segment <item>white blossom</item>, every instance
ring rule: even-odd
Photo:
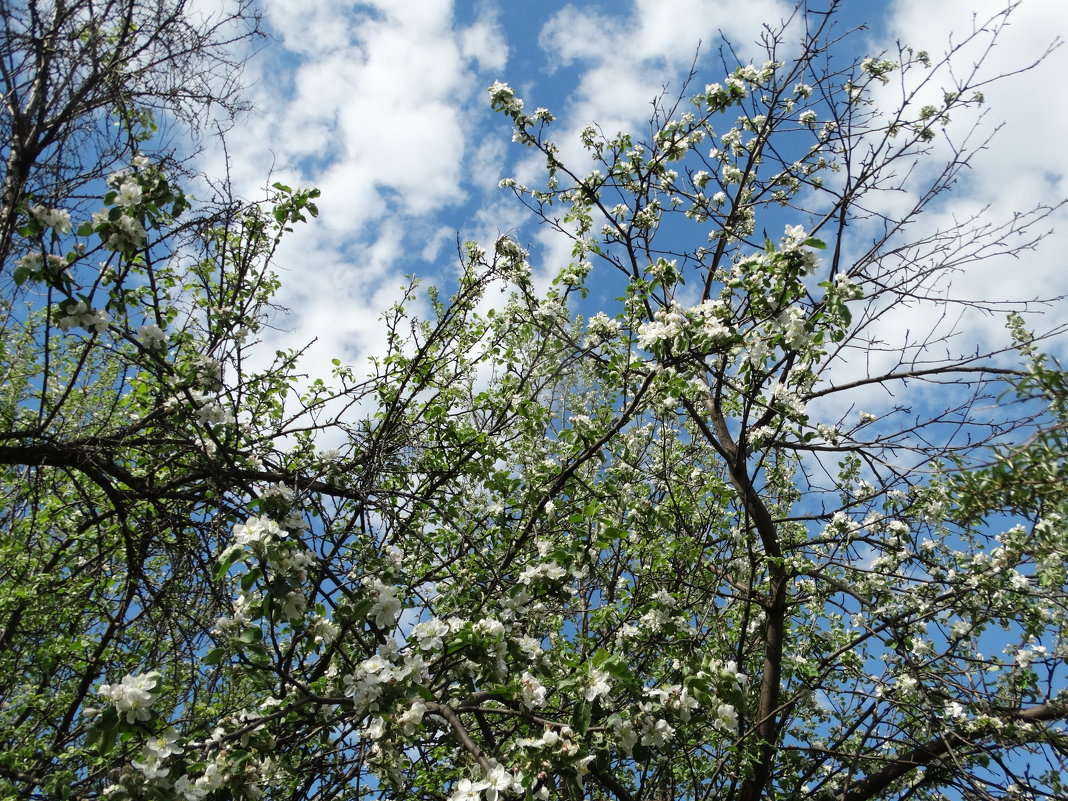
[[[402,609],[402,603],[396,595],[396,589],[386,585],[375,577],[372,582],[372,595],[375,599],[371,608],[367,613],[368,619],[373,619],[378,628],[387,628],[393,626],[396,622]]]
[[[546,693],[546,689],[542,683],[528,672],[524,672],[520,679],[520,684],[521,698],[525,706],[532,708],[540,707],[544,705]]]
[[[417,623],[413,628],[410,636],[418,642],[419,648],[426,651],[439,650],[444,647],[443,639],[450,631],[448,624],[436,618]]]
[[[480,801],[480,793],[489,786],[487,782],[473,782],[469,779],[464,778],[458,781],[454,788],[453,792],[450,796],[449,801]]]
[[[139,675],[128,674],[117,684],[102,684],[98,691],[101,696],[113,704],[120,715],[124,716],[129,724],[150,719],[150,708],[156,697],[151,691],[156,687],[160,674],[155,671]]]
[[[60,234],[69,234],[71,227],[71,219],[69,211],[61,209],[49,209],[41,205],[35,205],[31,211],[31,213],[41,224],[54,230]]]
[[[147,324],[139,326],[137,330],[137,335],[139,340],[143,346],[149,349],[155,349],[164,347],[166,339],[166,335],[158,325],[154,324]]]
[[[673,737],[675,729],[665,719],[660,719],[646,718],[644,722],[640,740],[641,744],[653,748],[659,748],[664,746]]]
[[[143,198],[142,188],[138,182],[133,178],[129,178],[122,183],[118,190],[115,201],[119,206],[134,206],[140,204]]]
[[[588,685],[584,693],[585,700],[591,702],[599,697],[608,695],[610,691],[609,675],[607,671],[597,669],[590,674]]]
[[[739,730],[739,722],[737,710],[731,704],[721,703],[716,710],[716,719],[715,724],[717,728],[730,734],[737,735]]]
[[[397,722],[405,734],[410,736],[414,734],[422,723],[425,714],[427,710],[426,704],[420,699],[414,699],[408,709],[398,717]]]
[[[94,333],[101,333],[107,329],[110,323],[110,316],[106,310],[92,308],[82,300],[67,306],[57,321],[58,326],[65,332],[77,327],[82,327]]]

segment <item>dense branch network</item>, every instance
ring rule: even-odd
[[[546,171],[542,186],[502,181],[541,221],[573,243],[572,260],[539,292],[525,250],[513,236],[464,247],[452,297],[428,292],[425,319],[412,318],[417,283],[382,317],[389,347],[365,370],[336,362],[332,375],[305,377],[300,350],[265,356],[259,337],[271,320],[278,246],[294,225],[315,218],[318,192],[275,184],[262,204],[223,197],[196,207],[185,197],[180,167],[153,128],[157,113],[201,115],[210,101],[235,111],[230,57],[249,8],[198,24],[183,2],[35,2],[17,8],[1,1],[7,149],[0,238],[4,283],[0,453],[0,788],[15,798],[540,799],[691,800],[1055,799],[1064,795],[1068,538],[1065,451],[1068,381],[1031,332],[1020,315],[1040,304],[954,299],[964,311],[1007,313],[1008,343],[979,352],[937,314],[928,330],[895,336],[892,314],[949,302],[952,276],[973,262],[1035,247],[1053,202],[998,223],[981,217],[913,236],[982,145],[982,135],[954,137],[943,169],[912,170],[991,79],[980,60],[956,70],[968,44],[988,52],[1011,12],[995,16],[939,59],[909,50],[854,59],[835,25],[837,2],[766,30],[766,63],[742,64],[724,47],[725,74],[700,88],[698,60],[682,93],[657,100],[648,137],[582,130],[583,155],[565,164],[546,109],[531,112],[505,83],[490,87],[490,102]],[[590,289],[618,289],[618,304],[589,308]],[[889,208],[882,194],[908,191],[914,202]],[[916,98],[936,87],[941,104],[917,107]],[[887,107],[881,89],[895,82],[902,100]]]

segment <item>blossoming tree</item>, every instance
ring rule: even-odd
[[[539,294],[522,247],[511,238],[467,247],[457,291],[446,301],[433,292],[429,319],[411,319],[401,304],[385,314],[390,346],[368,374],[339,362],[332,375],[300,380],[298,352],[253,370],[257,333],[270,314],[272,255],[289,227],[315,214],[315,193],[277,185],[268,203],[191,208],[172,172],[140,139],[84,212],[66,205],[61,183],[25,179],[4,210],[13,231],[4,243],[3,525],[0,609],[0,785],[8,797],[182,798],[695,799],[1059,798],[1064,796],[1066,575],[1065,378],[1017,313],[1007,321],[1014,346],[981,354],[934,335],[896,342],[892,359],[855,359],[883,348],[878,322],[896,306],[932,302],[943,271],[1016,234],[1025,248],[1042,206],[1001,223],[976,220],[909,239],[911,221],[945,192],[972,154],[959,146],[919,190],[914,208],[864,224],[905,166],[932,157],[932,143],[989,77],[910,50],[850,60],[814,14],[800,55],[787,63],[776,57],[792,28],[767,36],[768,62],[740,66],[686,98],[658,104],[650,137],[582,132],[590,164],[564,165],[544,108],[530,113],[507,84],[494,84],[489,99],[548,168],[543,186],[502,182],[573,245],[573,261]],[[890,81],[941,88],[939,106],[885,108],[872,92]],[[895,406],[862,412],[856,400],[874,386],[892,390]],[[615,281],[620,301],[593,311],[577,299]],[[507,287],[507,301],[487,311],[486,289]],[[1005,19],[1000,14],[974,35],[992,41]],[[851,225],[871,234],[861,249],[846,233]],[[996,397],[1021,400],[982,411]]]

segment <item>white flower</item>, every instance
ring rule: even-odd
[[[180,777],[175,781],[174,788],[182,797],[186,801],[199,801],[206,796],[208,792],[206,788],[198,788],[196,784],[186,775]]]
[[[678,685],[673,685],[669,688],[671,692],[665,703],[665,707],[676,711],[680,719],[684,722],[688,722],[692,716],[692,712],[699,707],[699,703],[698,699],[691,695],[687,689]]]
[[[638,329],[638,345],[643,348],[650,348],[662,342],[673,340],[682,334],[687,321],[682,311],[678,306],[674,305],[656,310],[654,321],[643,323]]]
[[[314,636],[314,642],[317,644],[321,643],[330,644],[335,640],[340,631],[339,627],[327,618],[317,614],[313,617],[310,628]]]
[[[771,352],[771,348],[768,342],[768,335],[760,336],[761,332],[757,330],[752,341],[748,343],[746,350],[746,358],[750,365],[761,368]]]
[[[789,349],[798,350],[805,348],[811,341],[812,336],[806,326],[805,312],[797,306],[792,306],[779,315],[775,322],[781,327],[785,344]]]
[[[529,708],[541,707],[545,703],[546,689],[537,678],[533,677],[530,673],[524,672],[520,679],[521,698],[525,706]]]
[[[234,415],[225,408],[219,400],[203,393],[193,392],[193,399],[199,421],[206,425],[212,426],[229,424],[234,422]],[[214,449],[209,451],[214,454]]]
[[[782,251],[790,251],[798,249],[803,245],[808,236],[803,226],[798,225],[794,226],[786,225],[785,232],[782,242]]]
[[[403,714],[398,717],[397,722],[401,727],[403,732],[407,735],[413,735],[418,729],[422,722],[427,709],[426,705],[421,699],[415,699],[409,708]]]
[[[621,749],[626,753],[630,754],[637,743],[639,738],[638,733],[630,721],[618,720],[613,725],[614,732],[618,738]]]
[[[672,737],[675,730],[665,719],[658,719],[646,718],[643,727],[643,731],[641,737],[641,744],[649,747],[656,748],[664,746]]]
[[[161,348],[165,345],[166,335],[158,325],[154,324],[142,325],[138,328],[137,333],[139,339],[143,346],[149,349]]]
[[[373,619],[378,628],[387,628],[393,626],[396,622],[402,609],[402,604],[395,594],[396,589],[388,586],[375,577],[372,583],[372,594],[375,600],[367,615],[367,619]]]
[[[717,718],[714,725],[721,730],[733,735],[737,735],[739,728],[737,710],[731,705],[723,703],[719,705],[716,711]]]
[[[217,762],[212,762],[207,765],[203,775],[196,780],[193,790],[196,798],[204,798],[212,792],[221,788],[227,777],[223,770]]]
[[[444,647],[443,639],[449,632],[449,627],[447,623],[438,619],[432,619],[415,624],[412,629],[411,637],[418,641],[419,648],[424,651],[433,650],[439,650]]]
[[[311,528],[299,510],[293,508],[287,515],[282,525],[288,529],[296,531],[303,531]]]
[[[254,546],[268,543],[278,538],[285,538],[287,534],[276,522],[266,517],[254,516],[248,518],[245,524],[234,524],[233,529],[236,544]]]
[[[33,208],[31,212],[36,219],[43,225],[54,229],[57,233],[64,234],[70,233],[71,225],[71,217],[68,211],[60,209],[46,209],[44,206],[38,205]]]
[[[141,187],[134,178],[128,178],[123,182],[119,188],[115,201],[118,205],[125,206],[134,206],[141,203],[143,195]]]
[[[491,103],[495,108],[497,107],[506,112],[513,114],[519,114],[523,108],[523,101],[515,97],[515,93],[508,84],[503,83],[499,81],[495,81],[488,90],[490,97]]]
[[[363,733],[365,736],[371,739],[379,739],[385,734],[385,723],[383,719],[379,717],[374,717]]]
[[[260,498],[278,497],[286,501],[292,501],[294,497],[294,490],[279,482],[275,482],[263,489],[259,494]],[[216,370],[221,370],[221,366],[219,366]]]
[[[495,638],[503,636],[505,632],[504,625],[499,621],[493,618],[486,618],[477,622],[474,627],[474,630],[490,638]]]
[[[944,708],[944,713],[946,717],[955,720],[962,720],[965,716],[965,711],[963,706],[957,702],[948,702]]]
[[[725,82],[727,86],[732,92],[744,95],[748,91],[741,79],[735,76],[731,76],[726,78]]]
[[[127,722],[131,724],[138,720],[150,720],[150,707],[156,697],[151,691],[156,686],[160,674],[154,671],[141,675],[127,674],[118,684],[102,684],[97,692],[113,704],[120,715],[125,716]]]
[[[486,782],[473,782],[466,778],[458,781],[450,798],[449,801],[479,801],[481,791],[489,786]]]
[[[147,231],[139,220],[126,214],[122,214],[115,221],[110,221],[105,211],[98,220],[98,214],[93,215],[94,224],[110,222],[112,229],[105,242],[106,247],[115,251],[129,249],[139,249],[147,245]]]
[[[16,261],[16,266],[20,269],[35,271],[41,268],[42,262],[42,257],[40,253],[36,252],[31,252]]]
[[[139,771],[140,771],[146,780],[161,779],[166,777],[169,773],[169,768],[163,768],[158,761],[147,757],[144,761],[131,760],[131,764]]]
[[[820,423],[816,425],[817,432],[821,438],[832,445],[836,445],[839,440],[839,432],[834,426]]]
[[[550,561],[537,565],[532,565],[527,567],[519,574],[518,579],[520,584],[528,585],[542,577],[555,581],[566,575],[567,570],[554,561]]]
[[[107,329],[110,321],[109,315],[106,310],[89,307],[83,300],[68,305],[57,323],[64,332],[76,327],[82,327],[95,333],[101,333]]]
[[[185,751],[182,746],[178,744],[178,731],[172,727],[160,734],[150,738],[146,742],[143,750],[143,754],[146,760],[160,761],[169,756],[181,754]]]
[[[539,641],[533,637],[527,636],[522,636],[516,641],[520,648],[526,655],[532,658],[536,658],[542,654],[543,650]]]
[[[506,769],[503,765],[497,764],[489,771],[484,782],[485,788],[485,796],[488,801],[498,801],[500,794],[506,793],[510,794],[521,791],[522,787],[513,774]]]
[[[591,702],[601,696],[606,696],[610,693],[609,675],[607,671],[601,670],[594,670],[591,674],[589,679],[590,683],[584,694],[585,700]]]
[[[382,691],[380,686],[381,682],[378,676],[372,674],[368,675],[360,673],[343,675],[344,695],[352,699],[355,706],[360,710],[377,709],[377,700]]]
[[[376,674],[388,670],[390,666],[389,662],[385,660],[382,656],[376,654],[360,662],[360,669],[369,674]]]
[[[300,591],[295,590],[288,593],[285,598],[282,611],[287,620],[293,620],[299,618],[302,614],[306,606],[306,601],[303,595]]]

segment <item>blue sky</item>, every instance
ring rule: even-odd
[[[334,0],[261,0],[267,29],[274,37],[251,59],[246,77],[255,111],[227,134],[234,184],[247,198],[259,197],[272,180],[322,189],[321,219],[298,231],[279,253],[283,304],[292,309],[271,344],[295,346],[317,338],[307,366],[312,374],[326,374],[333,356],[355,363],[383,348],[380,314],[396,298],[405,274],[413,273],[445,285],[456,270],[456,237],[490,242],[501,232],[515,232],[532,250],[533,267],[545,279],[568,261],[570,244],[536,225],[511,195],[497,188],[500,177],[538,172],[527,151],[512,143],[507,121],[488,110],[486,87],[496,79],[510,83],[531,107],[546,106],[559,117],[553,129],[566,157],[578,154],[577,132],[590,121],[608,130],[646,131],[651,99],[664,87],[678,89],[700,45],[703,56],[695,88],[724,77],[717,50],[725,35],[743,61],[765,59],[754,43],[764,23],[774,24],[790,15],[794,4],[777,0],[643,0],[593,3],[400,0],[357,3]],[[987,90],[987,129],[1006,123],[947,206],[930,215],[930,224],[989,205],[995,215],[1068,196],[1064,140],[1068,126],[1063,75],[1068,74],[1068,47],[1062,47],[1033,71],[1006,79]],[[852,42],[872,55],[894,47],[897,40],[939,55],[980,17],[1004,8],[1006,0],[843,0],[841,30],[863,23],[870,28]],[[1068,293],[1068,272],[1053,240],[1023,260],[994,260],[969,267],[965,284],[977,297],[1022,297]],[[1024,0],[987,65],[992,73],[1026,66],[1059,35],[1068,34],[1068,8],[1062,0]],[[222,152],[209,148],[201,162],[209,175],[221,172]],[[971,322],[977,340],[1002,327],[1001,320]],[[1053,223],[1068,232],[1068,215],[1059,214]],[[1053,310],[1055,319],[1068,320],[1062,303]],[[201,8],[217,7],[219,0],[200,0]]]

